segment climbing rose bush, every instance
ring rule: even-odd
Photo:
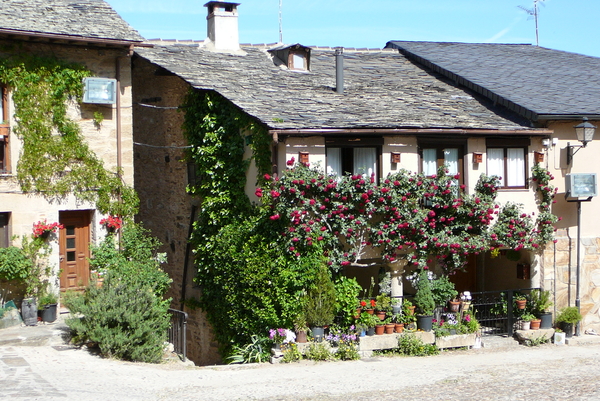
[[[377,183],[374,178],[361,175],[348,175],[341,177],[326,176],[320,169],[288,162],[289,169],[279,178],[264,175],[267,185],[257,188],[255,192],[269,212],[269,219],[276,223],[281,239],[285,242],[288,253],[299,257],[316,245],[323,246],[330,266],[335,272],[348,265],[361,265],[360,261],[371,247],[375,248],[388,263],[404,259],[416,267],[425,268],[435,260],[448,273],[464,267],[468,256],[506,245],[515,249],[533,249],[539,247],[538,231],[531,216],[521,212],[521,205],[509,204],[502,207],[495,201],[498,184],[498,177],[481,176],[473,194],[464,194],[464,186],[458,184],[460,175],[449,175],[443,167],[433,177],[402,170]]]

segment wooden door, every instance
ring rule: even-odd
[[[79,290],[84,288],[88,285],[90,275],[88,257],[89,259],[90,227],[90,211],[87,210],[83,211],[70,211],[60,212],[59,217],[59,222],[64,226],[59,232],[60,264],[61,273],[60,282],[61,291],[70,290]]]
[[[450,281],[454,283],[456,290],[460,293],[466,291],[474,292],[477,291],[477,270],[476,255],[472,254],[468,256],[468,262],[464,272],[459,271],[450,276]]]

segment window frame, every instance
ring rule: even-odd
[[[530,142],[530,138],[486,138],[486,174],[490,176],[488,159],[489,155],[489,149],[503,149],[503,165],[504,175],[502,175],[503,181],[505,185],[501,185],[497,188],[505,190],[514,190],[529,189],[529,161],[528,159]],[[523,149],[523,167],[524,175],[523,179],[524,185],[520,186],[512,186],[508,185],[508,149]]]
[[[10,154],[9,150],[10,128],[9,124],[4,122],[8,122],[9,117],[8,108],[8,97],[6,85],[0,85],[1,110],[0,121],[0,136],[3,136],[0,140],[0,174],[10,174],[11,169],[10,166]]]
[[[342,166],[343,168],[353,164],[353,152],[355,148],[375,148],[376,152],[376,174],[375,178],[377,183],[382,178],[382,150],[384,143],[383,137],[330,137],[325,139],[325,146],[326,168],[327,166],[328,149],[333,148],[341,148]],[[344,175],[348,172],[345,171],[340,174]],[[353,171],[347,173],[355,174]]]
[[[0,212],[0,248],[5,248],[10,246],[10,232],[11,212]]]
[[[440,138],[422,138],[418,140],[419,167],[418,172],[423,174],[423,151],[426,149],[436,149],[437,168],[441,167],[445,162],[444,153],[445,148],[454,148],[458,149],[458,156],[457,161],[459,177],[458,182],[461,186],[464,182],[464,173],[465,169],[464,165],[465,157],[465,150],[467,145],[466,140],[462,139],[451,140]]]

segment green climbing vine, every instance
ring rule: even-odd
[[[17,123],[14,132],[23,142],[23,148],[17,166],[17,178],[23,191],[39,194],[50,200],[61,199],[72,193],[78,200],[93,202],[100,212],[123,216],[131,216],[136,213],[139,201],[133,188],[126,185],[118,173],[106,170],[103,165],[83,139],[79,125],[67,116],[67,110],[70,102],[81,100],[83,90],[82,79],[90,75],[90,71],[81,65],[67,62],[52,57],[19,56],[0,59],[0,81],[11,87],[15,110],[14,117]]]

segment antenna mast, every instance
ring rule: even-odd
[[[522,6],[517,6],[526,12],[531,16],[533,17],[535,21],[536,33],[536,46],[539,46],[538,25],[538,5],[537,7],[538,2],[542,2],[546,0],[534,0],[534,5],[533,9],[528,9]]]
[[[279,0],[279,43],[283,43],[282,26],[282,0]]]

